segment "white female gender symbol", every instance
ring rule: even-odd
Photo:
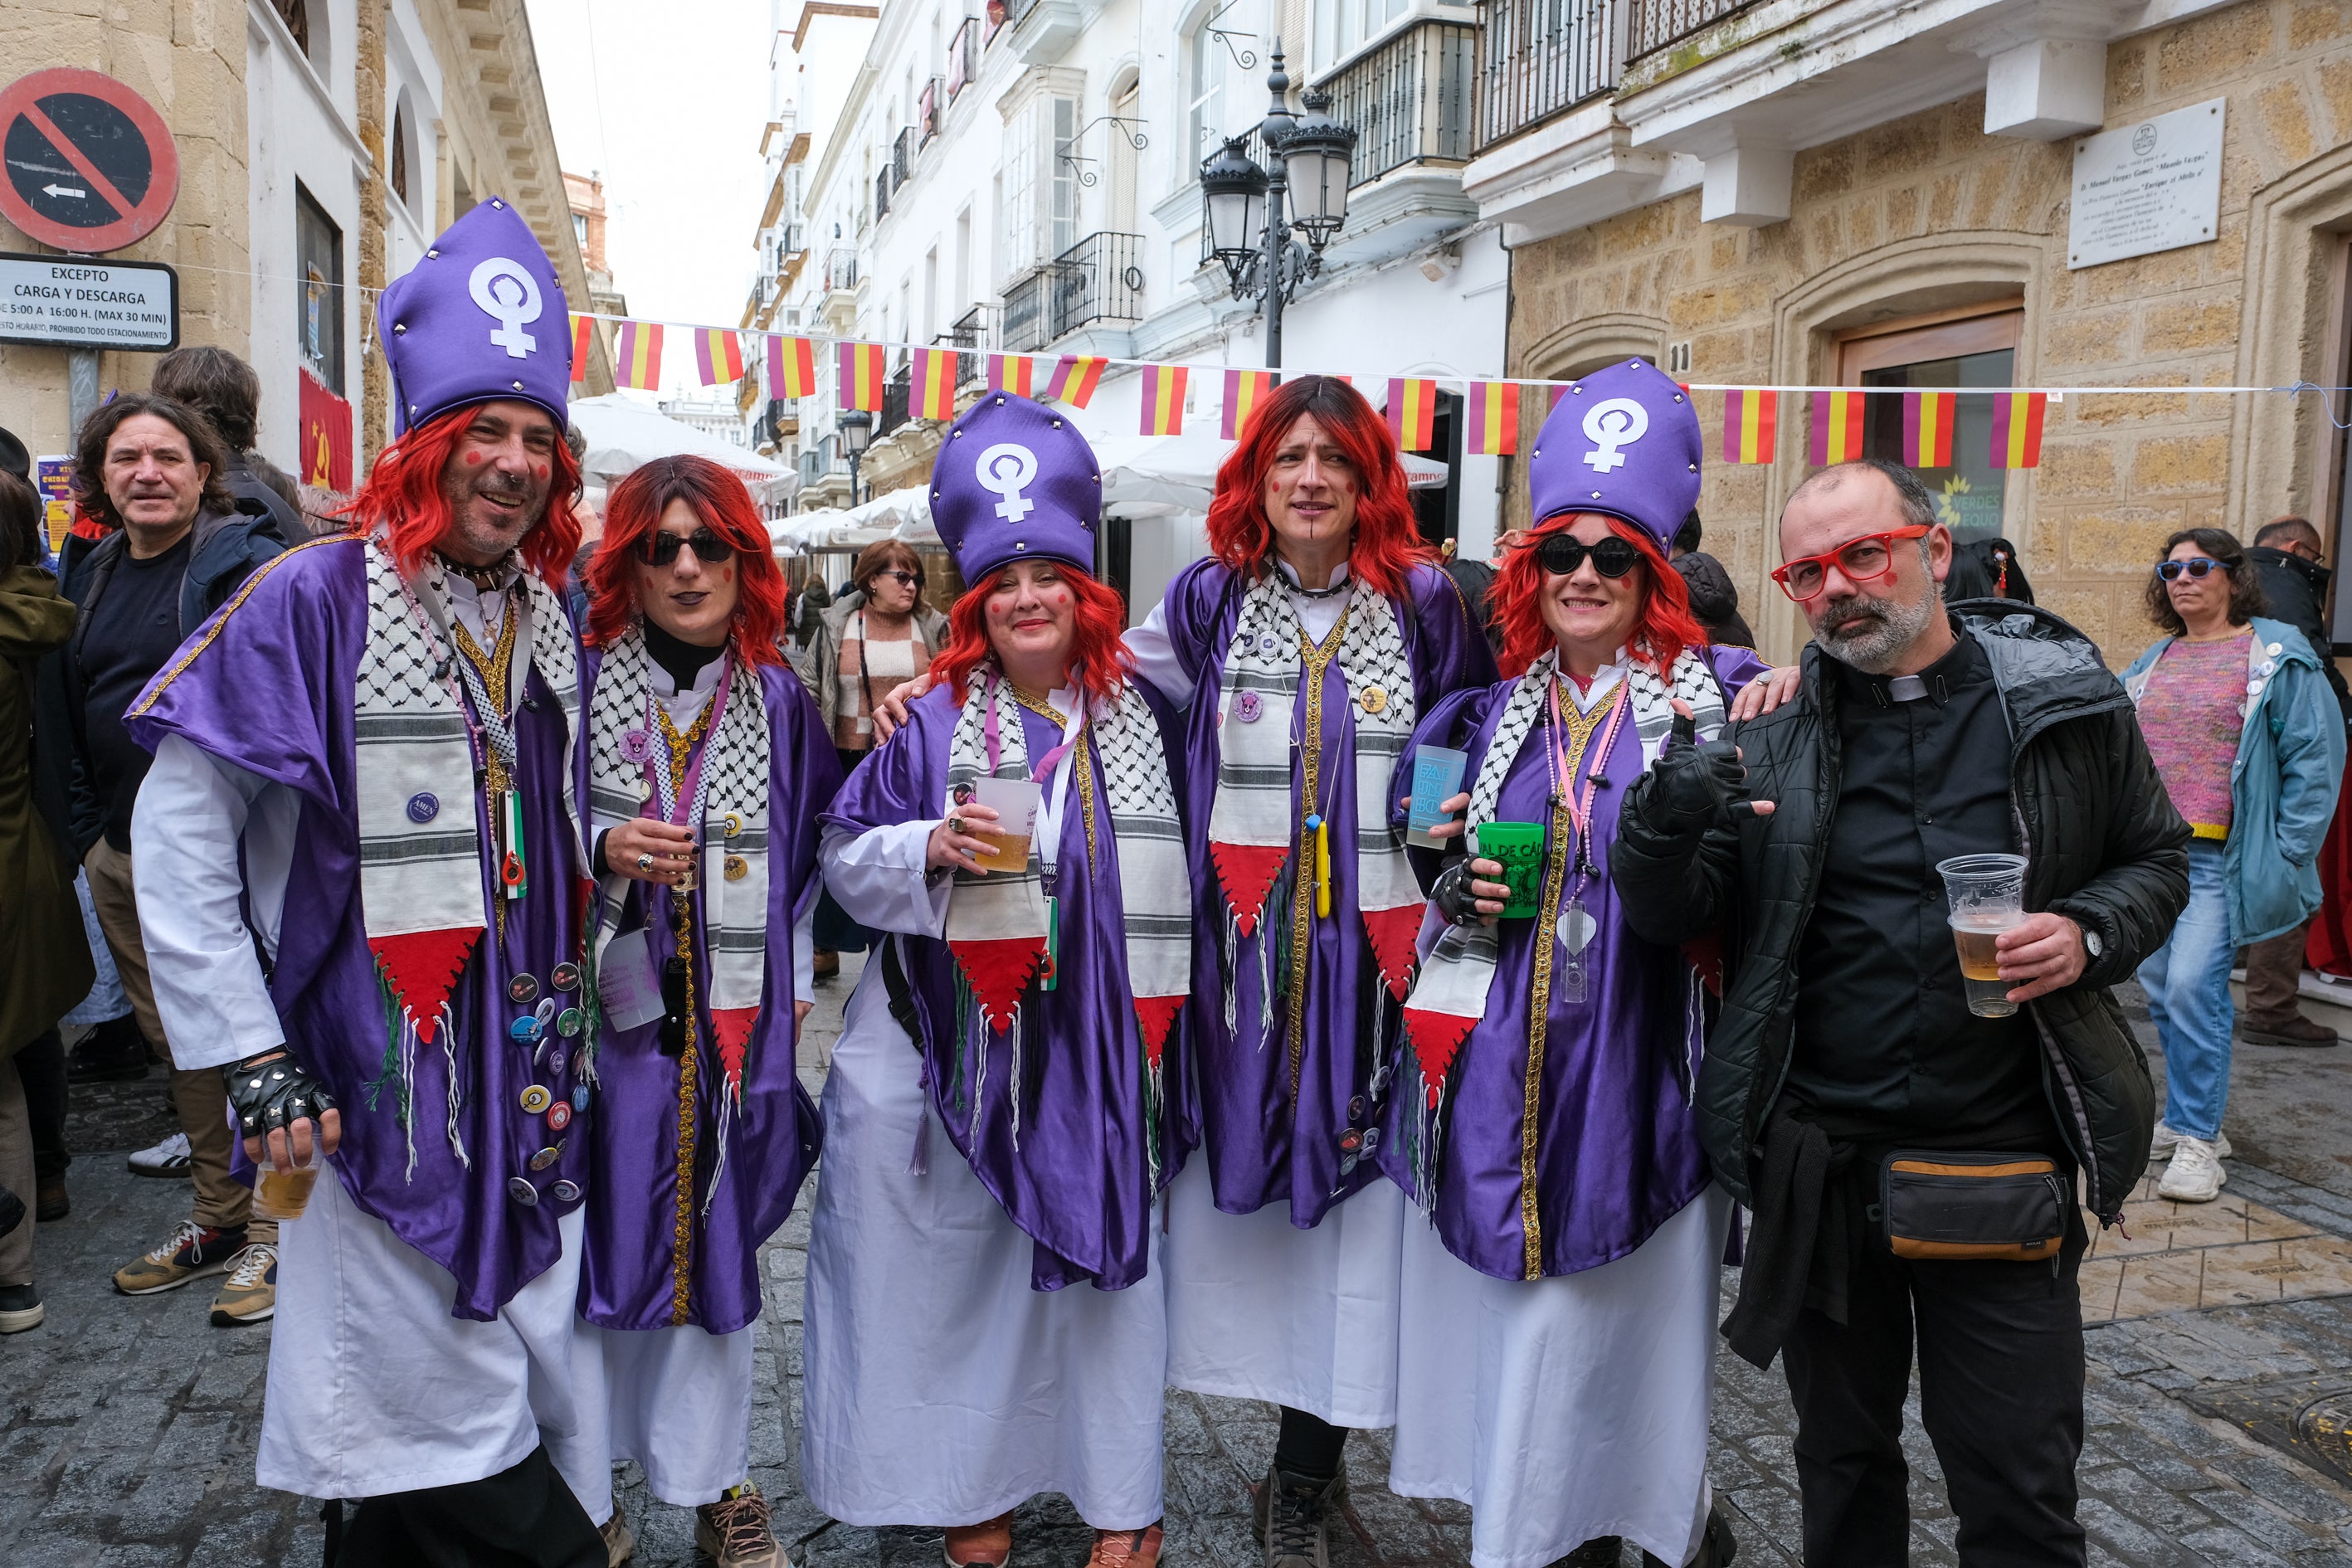
[[[508,258],[494,257],[478,263],[469,278],[469,295],[477,306],[500,324],[489,333],[489,341],[505,348],[509,357],[523,358],[537,347],[534,337],[521,330],[525,324],[537,321],[542,312],[542,300],[536,282],[523,268]]]
[[[997,516],[1018,524],[1035,505],[1022,493],[1036,476],[1037,463],[1034,452],[1025,446],[1008,442],[992,446],[982,453],[974,472],[979,485],[1002,498],[994,510]]]
[[[1622,465],[1628,459],[1619,447],[1631,445],[1645,435],[1649,421],[1645,408],[1633,398],[1621,397],[1605,400],[1589,410],[1582,422],[1583,434],[1598,445],[1583,459],[1599,472],[1607,473]]]

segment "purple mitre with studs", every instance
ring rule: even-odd
[[[1612,364],[1570,384],[1545,421],[1528,461],[1530,499],[1536,521],[1575,511],[1603,513],[1633,522],[1666,547],[1696,504],[1700,489],[1701,433],[1690,394],[1653,365],[1636,358]]]
[[[931,477],[930,498],[933,522],[967,584],[974,584],[1014,561],[1044,557],[1095,572],[1097,531],[1102,506],[1100,467],[1089,445],[1063,412],[1013,394],[990,391],[956,422],[940,450]]]
[[[412,269],[384,288],[378,308],[379,336],[394,378],[395,434],[403,434],[451,409],[498,399],[524,401],[545,409],[561,427],[566,425],[572,344],[567,300],[554,268],[535,235],[509,204],[494,196],[477,205],[448,228]]]

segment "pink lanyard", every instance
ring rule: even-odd
[[[1082,736],[1087,720],[1084,710],[1084,693],[1080,692],[1079,723],[1062,742],[1046,752],[1032,770],[1032,781],[1041,785],[1045,784],[1063,757],[1067,754]],[[990,771],[993,775],[1001,761],[1001,742],[996,705],[992,695],[984,709],[983,731]]]
[[[673,795],[667,743],[660,738],[660,725],[652,709],[662,700],[648,690],[647,729],[653,737],[653,747],[648,757],[648,769],[656,782],[664,821],[699,832],[698,814],[705,762],[709,754],[713,734],[723,714],[720,705],[731,689],[732,647],[719,656],[719,671],[714,689],[710,719],[684,779],[676,782]],[[687,808],[685,820],[680,819],[680,807]]]
[[[1624,700],[1628,681],[1621,675],[1615,693],[1612,696],[1610,718],[1602,731],[1597,752],[1588,750],[1584,755],[1589,763],[1580,804],[1577,798],[1561,738],[1564,728],[1557,678],[1549,685],[1550,759],[1555,795],[1568,808],[1580,850],[1589,837],[1588,829],[1600,769],[1611,752],[1627,704]]]

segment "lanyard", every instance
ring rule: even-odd
[[[1550,725],[1549,734],[1553,795],[1568,810],[1577,840],[1578,888],[1580,891],[1591,866],[1589,828],[1600,768],[1609,754],[1625,712],[1627,680],[1621,677],[1611,700],[1609,719],[1601,732],[1597,753],[1588,748],[1579,759],[1591,762],[1584,776],[1581,801],[1578,799],[1570,767],[1561,738],[1564,730],[1557,677],[1548,687]]]
[[[662,821],[699,832],[706,803],[709,773],[706,764],[712,748],[712,741],[723,714],[721,707],[731,689],[732,647],[720,656],[709,723],[684,781],[672,781],[669,748],[660,737],[661,727],[653,708],[661,700],[648,689],[646,730],[656,738],[648,752],[647,763],[654,779]],[[682,795],[691,811],[682,819],[677,812]]]
[[[1028,775],[1042,790],[1033,842],[1050,892],[1059,844],[1060,820],[1067,798],[1068,775],[1055,776],[1081,737],[1088,720],[1084,688],[1076,688],[1062,741],[1034,763]],[[983,710],[983,735],[990,773],[993,776],[1002,760],[1002,740],[992,689]]]

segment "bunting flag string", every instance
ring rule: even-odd
[[[635,390],[657,390],[661,374],[663,325],[629,321],[622,322],[616,343],[614,375],[617,385]]]
[[[814,395],[816,388],[814,344],[810,338],[769,335],[766,349],[771,396],[795,399]]]
[[[587,377],[593,340],[593,318],[574,313],[568,318],[571,338],[571,380],[575,384],[584,382]]]
[[[1776,461],[1778,393],[1768,389],[1736,389],[1726,394],[1722,453],[1724,461],[1734,464],[1769,464]]]
[[[909,416],[951,422],[956,415],[955,395],[958,374],[959,356],[954,349],[923,348],[912,352]]]
[[[1990,459],[1992,468],[2038,468],[2048,398],[2045,394],[2009,392],[1993,396]]]
[[[1829,390],[1816,392],[1812,395],[1811,458],[1814,466],[1857,460],[1863,456],[1864,408],[1862,392]]]
[[[883,344],[844,341],[838,344],[837,399],[842,409],[880,412],[887,376]]]
[[[1143,372],[1139,433],[1144,436],[1170,436],[1181,434],[1188,373],[1184,366],[1148,365]]]
[[[1273,378],[1272,372],[1230,368],[1225,372],[1221,429],[1222,439],[1238,440],[1245,428],[1250,415],[1270,391]]]
[[[698,375],[702,385],[728,384],[740,381],[746,371],[740,334],[734,330],[697,330],[694,334]]]
[[[1424,452],[1433,444],[1433,420],[1438,394],[1436,380],[1425,378],[1391,378],[1388,383],[1387,420],[1402,451]]]
[[[1516,454],[1519,410],[1519,387],[1516,383],[1475,382],[1470,384],[1467,405],[1467,450],[1474,455],[1503,456]]]
[[[1045,401],[1059,401],[1079,409],[1086,408],[1096,392],[1108,360],[1103,356],[1065,355],[1060,358],[1044,396]]]
[[[1903,462],[1911,467],[1938,468],[1951,466],[1952,427],[1956,398],[1950,391],[1906,392],[1904,395],[1904,428]]]
[[[989,356],[988,386],[991,392],[1008,393],[1024,397],[1031,396],[1034,381],[1034,360],[1026,354],[992,353]]]

